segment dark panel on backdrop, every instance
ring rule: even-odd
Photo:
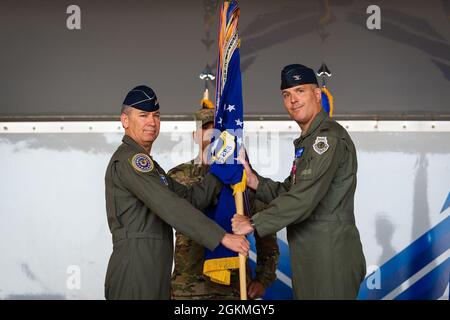
[[[119,111],[124,95],[132,87],[142,83],[154,87],[164,115],[189,115],[199,103],[205,83],[198,77],[206,65],[210,65],[215,74],[217,23],[220,0],[179,1],[109,0],[45,1],[1,1],[0,2],[0,117],[15,116],[115,116]],[[398,114],[441,115],[450,113],[450,5],[445,0],[383,1],[322,0],[312,1],[284,0],[241,0],[240,32],[242,37],[241,56],[245,110],[247,114],[285,114],[279,91],[279,74],[282,67],[290,63],[303,63],[318,69],[324,61],[333,73],[327,84],[335,98],[335,113],[342,116],[357,115],[387,115]],[[69,30],[66,25],[68,7],[75,3],[81,10],[81,30]],[[380,7],[380,29],[369,29],[367,24],[373,23],[373,14],[366,11],[371,4]]]

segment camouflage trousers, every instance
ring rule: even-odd
[[[233,271],[231,275],[231,285],[223,285],[212,282],[209,278],[203,275],[181,274],[172,275],[171,292],[171,298],[174,300],[240,300],[239,277],[238,272]]]

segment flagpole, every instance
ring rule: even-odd
[[[221,116],[225,110],[225,100],[230,104],[239,103],[242,109],[242,102],[234,96],[233,101],[229,101],[230,97],[222,97],[223,91],[225,87],[225,83],[230,75],[228,72],[228,67],[232,60],[235,50],[237,51],[238,64],[240,63],[239,54],[240,41],[237,31],[237,25],[240,10],[237,2],[228,0],[224,0],[221,8],[219,22],[219,31],[218,44],[219,50],[216,79],[216,98],[215,129],[219,128],[221,132],[226,132],[224,130],[233,128],[236,120],[236,127],[239,120],[243,118],[243,110],[240,110],[241,115],[235,120],[236,115],[231,113],[231,105],[228,111],[231,115],[222,118]],[[247,300],[246,263],[246,256],[239,253],[239,268],[240,290],[240,296],[241,300]],[[233,187],[236,210],[236,214],[244,215],[244,204],[245,176],[243,181],[236,184],[236,189]],[[237,82],[232,82],[232,87],[228,90],[238,90],[242,101],[240,66],[236,74],[232,73],[232,76],[236,78]],[[226,138],[222,143],[226,144]],[[226,53],[232,52],[230,56]],[[227,90],[227,95],[231,92]],[[226,122],[223,125],[222,120]],[[240,125],[242,129],[242,121]],[[244,176],[246,171],[243,171]]]
[[[247,300],[247,293],[246,270],[246,256],[242,254],[239,254],[239,268],[240,290],[240,299],[243,300]],[[244,213],[243,192],[240,191],[236,192],[234,198],[235,198],[236,212],[236,213],[240,215],[244,215]]]

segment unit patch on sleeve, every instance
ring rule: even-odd
[[[151,158],[147,155],[143,153],[139,153],[135,155],[134,155],[131,161],[131,163],[134,169],[139,172],[146,173],[151,172],[154,168],[154,164]]]

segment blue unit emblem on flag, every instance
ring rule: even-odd
[[[235,136],[231,134],[227,131],[223,131],[220,135],[218,141],[217,139],[213,146],[213,150],[216,150],[219,146],[220,142],[222,144],[221,145],[219,149],[216,153],[212,158],[213,161],[219,164],[225,164],[227,160],[229,157],[234,155],[234,151],[236,147],[235,142]]]

